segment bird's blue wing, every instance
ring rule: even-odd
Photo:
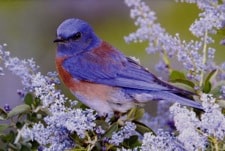
[[[119,87],[144,90],[170,90],[165,86],[161,85],[160,81],[152,74],[144,68],[131,59],[126,57],[121,53],[115,49],[111,47],[111,51],[103,50],[97,53],[92,52],[92,51],[77,55],[67,59],[64,61],[63,66],[75,79],[82,80],[102,84]]]

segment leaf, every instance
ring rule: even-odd
[[[101,128],[105,130],[109,127],[108,123],[103,120],[97,120],[95,121],[96,125],[101,126]]]
[[[11,110],[8,114],[8,118],[12,117],[25,112],[29,111],[31,109],[29,105],[23,104],[18,106],[17,106]]]
[[[7,129],[9,126],[8,124],[0,124],[0,132],[1,132]]]
[[[0,108],[0,120],[5,120],[7,118],[7,114],[4,109]]]
[[[119,126],[117,122],[115,124],[114,122],[111,126],[106,132],[104,136],[105,137],[109,137],[109,139],[112,135],[114,131],[115,133],[119,128]]]
[[[5,143],[13,142],[13,140],[14,140],[16,136],[15,132],[14,132],[11,130],[7,135],[1,136],[1,140]]]
[[[179,79],[186,79],[186,78],[184,74],[184,73],[181,72],[176,70],[173,70],[170,75],[169,77],[170,81],[173,81]]]
[[[203,86],[203,92],[205,93],[209,93],[211,91],[212,85],[213,84],[211,84],[213,80],[216,76],[218,72],[218,70],[214,69],[216,70],[211,71],[207,77],[206,76],[205,82]]]
[[[176,83],[181,83],[183,85],[190,86],[188,87],[194,88],[195,86],[195,84],[191,81],[186,78],[184,74],[184,73],[181,72],[176,70],[173,70],[171,73],[169,78],[171,82]]]
[[[209,93],[211,91],[211,87],[212,87],[211,83],[208,81],[207,83],[206,81],[203,87],[203,92],[205,93]]]
[[[138,139],[138,136],[136,135],[134,135],[129,138],[124,140],[123,145],[124,146],[127,148],[134,148],[138,146],[141,146],[141,144]]]
[[[136,107],[134,108],[133,108],[128,112],[127,119],[132,120],[138,120],[142,118],[144,114],[144,112],[145,112],[143,108]]]
[[[133,120],[132,119],[135,113],[136,107],[133,108],[129,111],[127,115],[127,119]]]
[[[155,136],[156,135],[154,131],[150,128],[144,124],[140,122],[136,121],[131,121],[136,124],[136,131],[138,132],[142,135],[143,135],[148,132],[152,132]]]
[[[33,97],[31,93],[29,93],[25,96],[24,100],[25,104],[30,105],[30,107],[33,103]]]
[[[196,87],[195,86],[195,84],[191,81],[184,79],[177,79],[170,82],[178,83],[188,86],[192,88]]]
[[[143,116],[145,112],[144,108],[137,108],[134,118],[134,120],[140,120]]]
[[[30,151],[31,149],[31,148],[25,145],[22,145],[20,149],[20,151]]]

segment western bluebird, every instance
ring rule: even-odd
[[[120,51],[98,37],[88,23],[79,19],[72,18],[66,20],[60,24],[57,30],[57,39],[53,42],[57,42],[56,64],[58,72],[62,80],[74,95],[82,102],[91,108],[102,114],[110,113],[116,111],[124,113],[136,105],[152,100],[162,100],[175,101],[181,104],[201,109],[203,108],[200,104],[185,97],[192,95],[192,93],[173,86],[159,79],[154,75],[136,62],[122,53]]]

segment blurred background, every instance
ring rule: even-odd
[[[158,55],[146,55],[145,48],[148,43],[136,44],[126,44],[123,37],[136,30],[136,28],[129,16],[129,8],[125,5],[123,0],[63,0],[41,0],[37,1],[33,0],[20,0],[6,1],[0,1],[0,44],[7,43],[7,50],[10,51],[12,56],[16,56],[23,59],[33,58],[40,67],[40,71],[45,74],[49,71],[55,71],[55,64],[54,60],[56,45],[52,42],[55,38],[57,26],[64,20],[70,18],[80,18],[90,23],[93,27],[95,31],[101,38],[110,43],[127,55],[136,57],[140,59],[142,64],[147,67],[153,72],[159,76],[163,76],[155,72],[154,67],[159,57]],[[172,0],[145,0],[148,5],[155,11],[158,18],[158,21],[169,33],[174,34],[178,31],[182,39],[191,40],[193,37],[188,30],[190,25],[198,15],[199,11],[196,6],[192,4],[176,3]],[[19,79],[6,71],[6,76],[0,76],[0,106],[2,106],[6,103],[13,107],[18,104],[22,104],[16,92],[22,87]],[[218,56],[221,54],[217,54],[217,62],[221,62],[224,58]],[[71,97],[72,97],[66,89],[62,85],[62,90]],[[216,39],[221,39],[223,35],[219,35]],[[216,41],[216,45],[218,45],[218,41]]]

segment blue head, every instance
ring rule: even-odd
[[[86,22],[82,20],[74,18],[70,19],[68,19],[62,22],[57,29],[57,39],[53,41],[57,43],[58,43],[58,54],[56,55],[65,56],[72,55],[80,53],[84,51],[88,51],[92,48],[96,47],[99,44],[100,40],[95,34],[93,30],[90,25]]]

